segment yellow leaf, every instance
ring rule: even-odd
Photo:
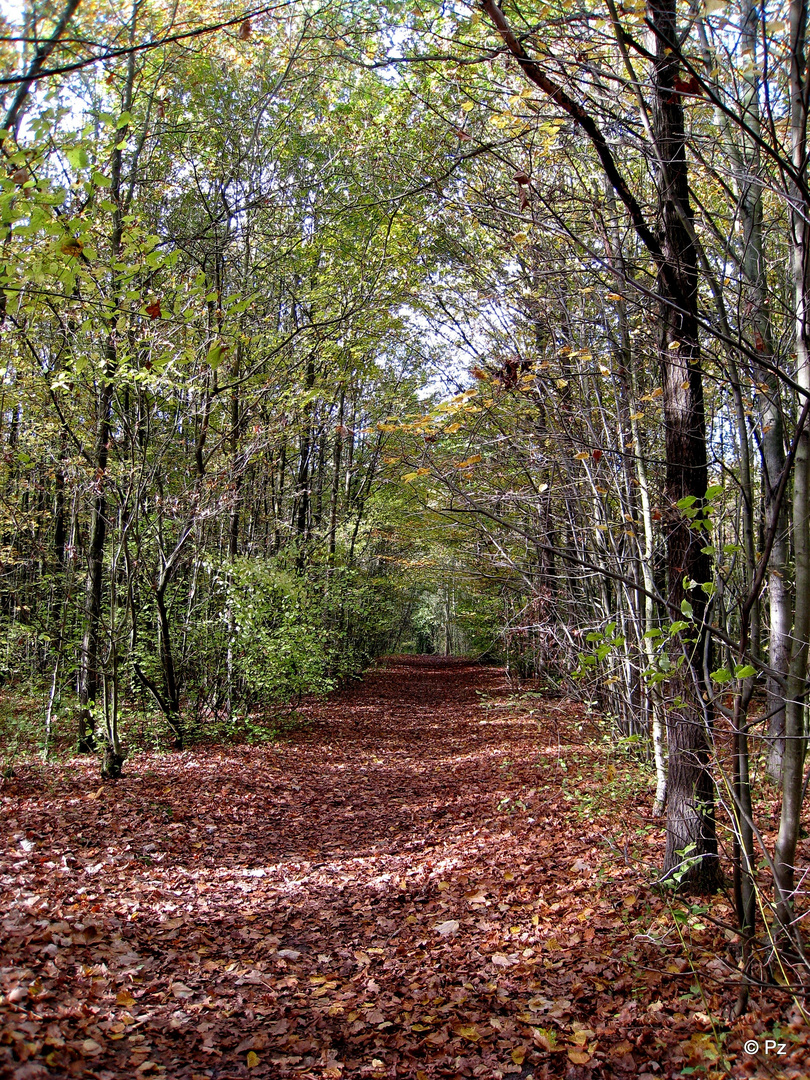
[[[457,1033],[470,1041],[477,1042],[481,1037],[481,1035],[474,1023],[470,1025],[462,1025],[454,1029]]]
[[[504,874],[504,882],[511,882],[515,880],[515,874],[511,871],[506,871]]]
[[[247,1055],[247,1064],[248,1068],[253,1068],[259,1065],[260,1061],[259,1057],[254,1051],[250,1051]]]
[[[482,460],[482,455],[477,454],[467,459],[466,465],[476,464]]]
[[[591,1060],[591,1056],[589,1052],[585,1050],[573,1049],[568,1049],[567,1054],[570,1061],[575,1064],[586,1064]]]
[[[404,482],[409,482],[413,480],[418,476],[418,471],[407,473],[402,475],[401,480]]]
[[[568,385],[568,381],[564,379],[558,379],[556,382],[558,389],[565,389]]]
[[[644,411],[639,411],[631,414],[630,420],[638,420],[644,418]]]
[[[659,387],[652,392],[652,398],[657,398],[663,395],[663,389]]]
[[[129,991],[125,990],[119,992],[116,998],[116,1004],[128,1009],[132,1008],[136,1003],[136,1001]]]
[[[60,249],[63,254],[74,257],[78,257],[82,254],[83,244],[81,240],[77,238],[69,237],[60,245]]]
[[[522,244],[526,243],[528,240],[528,233],[520,231],[513,235],[513,239],[515,243]]]
[[[522,1046],[519,1046],[512,1050],[510,1056],[514,1064],[519,1066],[522,1065],[526,1055],[526,1048]]]
[[[680,348],[681,343],[677,341],[672,341],[668,346],[668,350],[676,350]]]
[[[589,452],[580,452],[575,455],[575,460],[587,460],[591,456]]]
[[[521,931],[521,927],[520,927],[516,925],[510,927],[510,932],[514,935],[518,935]]]

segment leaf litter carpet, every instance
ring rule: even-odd
[[[730,935],[692,917],[678,932],[665,901],[647,887],[662,841],[662,826],[648,821],[649,794],[635,767],[607,766],[580,705],[538,700],[516,707],[502,669],[430,657],[392,657],[339,694],[304,707],[306,721],[285,743],[133,756],[119,782],[100,784],[96,762],[81,758],[59,766],[24,765],[2,788],[0,1075],[20,1080],[57,1077],[218,1079],[237,1077],[376,1078],[486,1077],[566,1078],[707,1076],[807,1077],[807,1033],[788,1000],[753,999],[751,1012],[733,1027],[723,1022],[735,992]],[[780,1059],[743,1053],[744,1039],[763,1040],[776,1026],[787,1046]],[[720,896],[712,914],[728,922],[729,904]]]

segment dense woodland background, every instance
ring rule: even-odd
[[[745,967],[806,981],[798,918],[806,891],[795,861],[805,784],[807,643],[810,632],[810,495],[806,4],[657,0],[619,4],[316,3],[296,0],[249,10],[230,3],[72,1],[7,9],[2,25],[0,509],[0,634],[5,742],[98,752],[105,777],[120,775],[128,742],[265,737],[301,695],[330,689],[385,652],[443,652],[504,659],[513,675],[590,703],[657,773],[650,806],[667,814],[669,884],[712,891],[724,871],[732,875]],[[760,806],[778,796],[779,831],[763,835]]]

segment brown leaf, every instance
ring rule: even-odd
[[[581,1065],[588,1063],[591,1059],[591,1054],[586,1050],[570,1048],[567,1051],[567,1056],[572,1063]]]

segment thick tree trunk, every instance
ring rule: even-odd
[[[688,658],[676,679],[678,698],[668,712],[669,770],[667,833],[664,876],[701,891],[714,891],[720,881],[714,813],[714,785],[709,769],[711,715],[704,694],[704,658],[708,645],[702,625],[706,594],[700,589],[685,588],[684,582],[705,583],[711,576],[707,537],[677,505],[690,495],[699,509],[707,488],[706,436],[697,315],[697,254],[692,239],[682,97],[674,87],[679,68],[675,0],[650,0],[649,12],[656,39],[655,74],[655,149],[657,157],[660,244],[664,258],[659,270],[659,354],[662,379],[666,454],[665,507],[668,575],[667,599],[672,619],[680,619],[684,600],[691,604],[692,626],[678,638]]]
[[[482,5],[524,73],[587,134],[605,175],[628,214],[637,235],[658,266],[660,367],[662,375],[667,468],[665,484],[668,580],[667,598],[672,618],[679,619],[686,594],[684,580],[706,583],[710,574],[706,534],[699,531],[676,504],[692,495],[699,511],[707,488],[706,439],[697,314],[697,253],[692,241],[682,95],[674,86],[679,66],[675,0],[651,0],[648,11],[657,46],[654,61],[655,128],[653,138],[658,176],[658,231],[651,230],[640,204],[620,171],[604,133],[584,106],[559,85],[527,53],[494,0],[483,0]],[[713,890],[719,882],[713,783],[708,767],[712,718],[703,697],[703,672],[708,646],[702,626],[705,595],[700,589],[690,591],[693,632],[676,637],[689,659],[669,687],[678,693],[667,720],[670,745],[669,808],[664,876],[696,889]]]

